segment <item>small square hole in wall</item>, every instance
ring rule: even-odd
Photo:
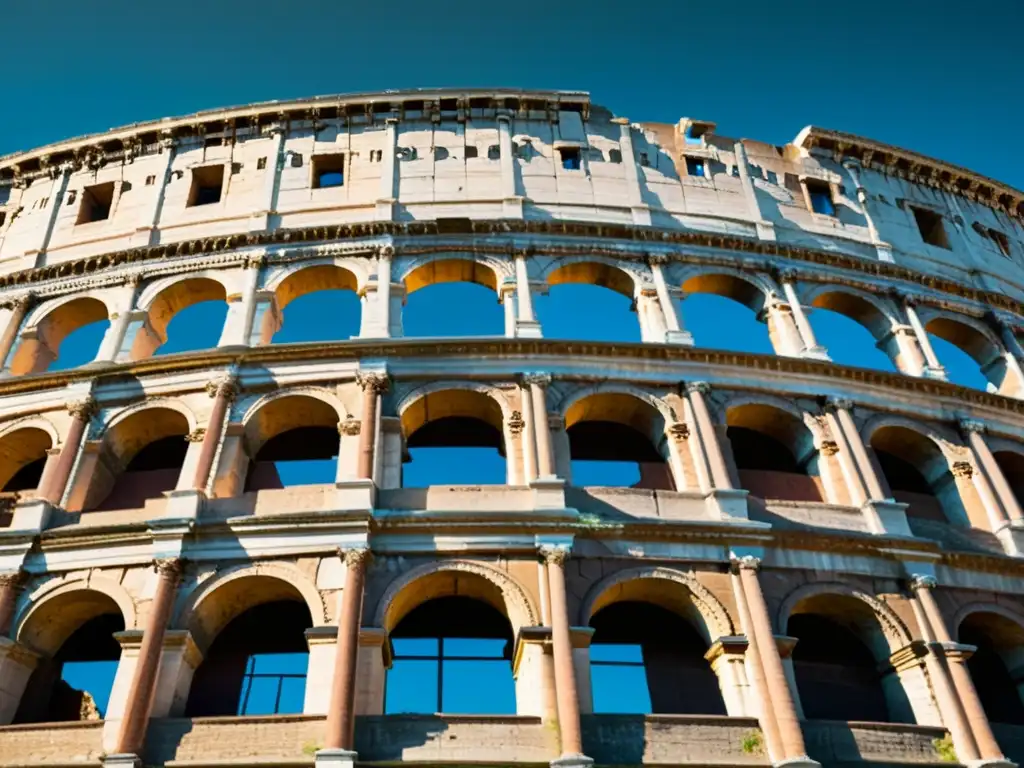
[[[0,228],[2,228],[6,221],[6,217],[7,215],[5,211],[0,211]]]
[[[438,146],[434,148],[434,158],[435,162],[445,160],[449,158],[450,154],[449,150],[446,147]]]
[[[382,150],[378,149],[376,150],[370,150],[369,156],[370,162],[382,162]]]
[[[114,182],[85,187],[82,192],[81,201],[77,217],[76,224],[81,224],[105,220],[109,218],[113,201],[114,191]]]
[[[706,178],[706,166],[703,158],[687,157],[686,162],[687,174],[692,177]]]
[[[224,164],[192,168],[192,179],[187,202],[187,207],[207,205],[220,202],[224,177]]]
[[[926,209],[911,206],[911,210],[923,241],[928,244],[946,249],[950,249],[949,241],[942,222],[942,217],[939,213]]]
[[[488,145],[487,156],[489,160],[500,160],[500,146],[496,144]]]
[[[467,145],[465,148],[465,159],[474,159],[478,157],[478,148],[473,145]]]
[[[303,163],[303,155],[299,153],[292,153],[290,161],[290,166],[294,168],[302,167]]]
[[[808,180],[805,182],[811,209],[815,213],[830,216],[835,216],[835,207],[832,196],[832,190],[830,185],[826,182],[815,180]]]
[[[1011,257],[1010,243],[1008,237],[1000,231],[990,228],[988,231],[988,235],[996,245],[1001,254],[1005,257]]]
[[[260,157],[257,161],[257,170],[262,170],[266,169],[267,163],[267,157]]]
[[[608,153],[608,158],[610,163],[620,164],[622,161],[622,153],[620,149],[610,149]]]
[[[638,164],[644,167],[649,167],[650,163],[649,161],[649,157],[647,152],[638,152]]]
[[[148,175],[145,180],[145,186],[151,186],[155,184],[156,176],[154,175]]]
[[[581,153],[579,148],[575,147],[564,147],[558,150],[562,167],[566,170],[579,170],[581,167]]]
[[[311,158],[312,172],[312,188],[324,188],[344,186],[345,157],[343,153],[332,154],[315,155]]]

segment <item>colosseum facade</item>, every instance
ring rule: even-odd
[[[640,123],[615,115],[579,91],[423,90],[274,102],[143,123],[0,157],[0,766],[162,766],[541,765],[1009,765],[1024,760],[1024,349],[1024,193],[963,168],[858,136],[808,126],[785,146],[720,136],[713,122]],[[405,336],[402,311],[410,294],[452,281],[483,285],[499,303],[504,334],[440,338]],[[535,309],[550,287],[593,284],[631,300],[638,342],[551,338]],[[356,293],[361,319],[348,341],[271,343],[289,303],[324,288]],[[505,470],[500,484],[402,486],[410,449],[459,445],[497,448]],[[687,306],[697,293],[735,299],[757,315],[775,354],[738,352],[695,345]],[[843,366],[816,337],[815,321],[831,311],[865,326],[893,370]],[[204,300],[227,304],[216,347],[156,356],[175,315]],[[641,480],[620,486],[573,484],[573,463],[582,460],[635,462]],[[93,361],[69,368],[55,365],[66,337],[97,321],[108,321]],[[332,462],[324,482],[291,484],[274,474],[275,461],[312,453]],[[965,351],[987,384],[972,388],[950,382],[935,338]]]

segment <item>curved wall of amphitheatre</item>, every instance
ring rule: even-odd
[[[1024,707],[1018,687],[1024,643],[1024,349],[1024,193],[971,171],[864,138],[809,126],[784,146],[720,137],[713,122],[634,123],[574,92],[442,89],[258,104],[145,123],[0,157],[0,764],[342,765],[363,762],[608,764],[1007,763],[1024,759]],[[640,343],[548,339],[534,305],[550,286],[596,284],[631,300]],[[493,291],[504,315],[504,336],[403,338],[407,296],[447,282],[473,282]],[[344,342],[271,343],[290,302],[321,289],[354,290],[360,299],[359,333]],[[496,446],[506,467],[502,485],[403,487],[411,447]],[[766,327],[774,355],[695,346],[685,297],[711,293],[744,303]],[[893,371],[840,366],[814,333],[818,309],[845,315],[868,329]],[[157,356],[176,314],[208,299],[228,304],[216,347]],[[244,660],[272,652],[308,653],[298,671],[266,673],[280,693],[268,713],[245,708],[260,670]],[[635,462],[641,480],[625,488],[573,484],[576,461]],[[59,371],[61,344],[79,327],[109,320],[93,362]],[[273,461],[328,455],[334,481],[294,486],[272,475]],[[436,705],[400,703],[401,679],[414,661],[437,668]],[[934,338],[961,348],[987,382],[984,390],[951,384]],[[507,639],[496,659],[445,657],[443,638]],[[83,697],[67,670],[103,659],[111,678]],[[481,664],[474,696],[444,669]],[[409,637],[436,643],[425,658],[408,657]]]

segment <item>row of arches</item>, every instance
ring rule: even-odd
[[[5,368],[14,375],[81,365],[95,359],[128,360],[229,345],[343,340],[356,337],[397,335],[434,337],[519,335],[536,318],[546,337],[582,340],[657,342],[689,333],[698,347],[797,356],[819,342],[835,363],[920,375],[923,369],[941,370],[956,383],[1016,396],[1024,385],[1003,339],[979,319],[938,309],[921,310],[920,329],[927,337],[923,352],[916,347],[917,330],[908,325],[906,305],[847,286],[811,284],[793,298],[803,306],[793,309],[783,292],[767,277],[727,269],[679,272],[679,281],[659,294],[644,277],[613,261],[595,258],[554,260],[541,271],[543,282],[526,309],[516,295],[519,282],[504,274],[502,264],[444,257],[414,266],[386,291],[361,268],[320,263],[271,274],[262,289],[238,288],[216,271],[158,281],[129,296],[99,293],[45,303],[26,317],[17,346],[9,353]],[[790,310],[805,314],[812,338],[788,317]],[[685,317],[686,330],[673,331]]]
[[[525,483],[524,437],[517,401],[490,387],[458,388],[440,385],[398,392],[390,403],[396,428],[384,431],[382,487],[426,487],[434,485],[516,485]],[[577,487],[606,486],[668,491],[701,490],[693,452],[678,430],[683,407],[640,392],[590,389],[564,398],[561,419],[552,433],[559,476]],[[329,484],[352,476],[358,432],[345,429],[348,419],[341,404],[313,392],[282,392],[241,405],[238,428],[227,431],[217,478],[213,491],[221,496],[303,485]],[[735,487],[748,490],[754,499],[853,504],[827,425],[810,404],[738,394],[720,405],[721,447]],[[77,511],[139,508],[168,491],[190,488],[195,458],[201,446],[194,438],[199,423],[187,408],[164,401],[133,408],[111,420],[88,445],[67,505]],[[882,414],[865,421],[862,438],[885,495],[908,505],[909,517],[967,528],[988,526],[963,467],[968,450],[954,430]],[[48,422],[37,419],[0,432],[0,491],[31,494],[57,459],[57,433]],[[994,443],[993,458],[1019,502],[1024,502],[1024,447],[1001,438]]]
[[[376,659],[381,673],[359,708],[368,714],[521,714],[538,703],[529,688],[543,683],[523,666],[524,631],[540,619],[521,586],[485,567],[438,564],[415,570],[383,593],[377,608],[366,607],[362,623],[377,622],[388,650]],[[745,641],[725,607],[690,574],[660,566],[616,574],[590,586],[577,621],[591,640],[576,657],[582,712],[601,714],[681,714],[749,716],[754,709],[743,667]],[[196,665],[185,672],[188,693],[172,716],[222,716],[303,713],[322,706],[307,694],[306,680],[320,672],[308,646],[310,633],[326,622],[321,602],[309,582],[287,574],[259,574],[248,568],[214,579],[213,585],[188,598],[174,625],[190,632],[199,650]],[[788,639],[785,665],[801,719],[900,723],[939,724],[923,666],[894,661],[915,642],[910,631],[885,602],[838,582],[797,588],[782,600],[776,630]],[[16,640],[40,656],[12,719],[21,723],[103,718],[106,714],[121,652],[117,636],[134,618],[117,599],[92,586],[62,592],[25,607],[15,632]],[[1024,702],[1016,674],[1024,647],[1024,618],[1003,607],[978,605],[963,608],[953,622],[956,641],[976,648],[966,664],[990,721],[1024,726]]]

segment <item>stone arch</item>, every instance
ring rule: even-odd
[[[107,292],[98,290],[91,290],[59,296],[44,302],[30,311],[27,315],[23,327],[23,331],[37,328],[50,316],[56,311],[71,304],[85,300],[91,300],[102,304],[105,310],[104,317],[108,317],[115,309],[111,304]]]
[[[634,299],[644,284],[642,277],[619,261],[614,259],[597,255],[581,255],[554,259],[541,272],[541,276],[549,286],[567,283],[579,283],[605,287],[630,299]]]
[[[843,314],[862,324],[879,340],[891,332],[892,327],[903,323],[902,319],[890,302],[872,293],[855,287],[833,283],[816,283],[801,292],[801,301],[805,306],[827,309]]]
[[[644,582],[671,582],[682,586],[699,617],[695,627],[709,645],[721,637],[734,635],[734,625],[724,605],[699,581],[694,573],[661,566],[641,566],[616,572],[606,577],[591,587],[581,605],[578,617],[580,626],[587,626],[594,614],[606,606],[623,599],[632,599],[654,603],[678,613],[678,606],[666,605],[662,602],[669,598],[662,590],[655,589],[651,591],[640,589],[633,594],[626,585],[640,585]]]
[[[260,604],[285,599],[296,599],[304,603],[310,612],[314,626],[327,626],[327,612],[323,597],[312,580],[295,565],[281,562],[258,562],[226,567],[205,580],[194,584],[180,596],[171,627],[190,630],[199,648],[204,650],[228,623],[246,610]]]
[[[462,409],[452,403],[453,411],[444,415],[468,416],[481,419],[501,430],[503,422],[508,420],[512,411],[510,404],[498,389],[488,384],[453,381],[441,381],[428,384],[401,394],[395,405],[395,410],[402,422],[403,429],[407,436],[424,424],[441,416],[431,416],[427,411],[429,398],[434,397],[437,402],[457,399],[460,394],[480,395],[493,402],[497,409],[497,414],[493,411],[470,407]],[[423,413],[412,413],[410,409],[422,409]],[[436,398],[451,393],[452,398]]]
[[[37,429],[45,433],[49,436],[52,446],[59,446],[62,442],[60,435],[57,429],[49,419],[42,416],[26,416],[7,423],[0,429],[0,440],[13,433],[22,429]]]
[[[951,622],[950,629],[955,642],[958,635],[960,627],[967,618],[975,614],[994,614],[1003,618],[1016,625],[1024,634],[1024,614],[1016,611],[1002,604],[987,602],[971,602],[959,608]]]
[[[264,290],[271,291],[276,294],[282,284],[294,279],[298,275],[307,271],[327,268],[339,270],[350,275],[354,283],[354,289],[358,292],[364,289],[368,278],[367,269],[363,260],[339,257],[338,258],[324,257],[274,267],[270,269],[263,286]]]
[[[447,579],[463,574],[469,574],[486,582],[496,589],[501,598],[501,605],[494,605],[495,595],[482,591],[478,594],[470,595],[490,604],[506,615],[512,626],[514,636],[524,627],[537,626],[539,614],[523,586],[513,577],[491,566],[467,560],[442,560],[428,563],[415,567],[394,579],[388,586],[378,601],[374,614],[374,625],[382,627],[389,632],[408,612],[427,599],[453,594],[454,579],[449,586]],[[427,598],[416,602],[413,588],[416,583],[424,579],[436,581],[426,590]]]
[[[624,383],[610,383],[603,383],[575,386],[568,391],[558,400],[557,411],[565,419],[568,413],[578,402],[594,395],[611,394],[618,394],[635,398],[649,405],[658,411],[667,425],[682,420],[681,415],[676,413],[668,402],[649,390],[641,387]]]
[[[447,282],[466,282],[478,284],[497,292],[503,278],[509,274],[503,263],[476,254],[452,252],[431,254],[405,264],[400,272],[399,279],[405,286],[408,294],[429,286]]]
[[[55,653],[75,629],[91,618],[109,612],[112,606],[120,612],[126,629],[137,628],[137,613],[134,599],[119,582],[101,574],[91,574],[86,578],[70,580],[55,576],[20,597],[12,622],[13,634],[17,641],[49,656]]]
[[[1024,385],[1007,367],[1002,343],[984,323],[970,316],[932,307],[919,309],[921,321],[927,332],[953,345],[973,359],[992,390],[1008,396],[1017,396]]]
[[[339,422],[349,416],[348,410],[337,395],[333,392],[326,388],[313,386],[298,386],[275,390],[245,404],[244,410],[241,414],[239,420],[242,424],[248,426],[259,414],[264,409],[279,401],[295,397],[301,397],[319,401],[334,410]]]
[[[201,272],[183,274],[159,280],[144,290],[138,303],[138,309],[146,314],[145,324],[136,335],[130,351],[130,359],[137,360],[151,356],[158,348],[168,340],[168,327],[177,314],[196,304],[211,301],[221,301],[227,303],[230,287],[216,270],[206,270]]]
[[[26,420],[28,423],[4,430],[0,435],[0,488],[6,488],[11,481],[17,478],[15,490],[26,489],[35,486],[22,484],[21,480],[31,483],[25,474],[18,474],[28,466],[39,467],[38,462],[46,460],[48,450],[56,445],[53,432],[39,427],[30,420]]]
[[[99,436],[109,434],[113,429],[138,413],[151,410],[167,410],[176,412],[185,418],[188,424],[188,431],[192,432],[198,428],[198,421],[194,413],[189,407],[179,400],[167,398],[157,398],[133,404],[123,408],[109,415],[107,419],[101,423],[95,433]]]
[[[933,442],[940,451],[948,458],[952,457],[954,452],[950,452],[950,446],[962,447],[962,442],[953,430],[937,424],[919,421],[894,414],[877,414],[868,419],[862,426],[860,431],[864,442],[869,445],[874,434],[879,430],[886,427],[901,427],[917,433]]]
[[[245,437],[245,447],[250,456],[255,458],[263,445],[273,438],[296,429],[316,427],[336,430],[339,423],[345,419],[347,411],[335,394],[318,387],[297,387],[266,394],[248,407],[242,419]]]
[[[30,323],[25,325],[20,332],[16,348],[12,351],[8,368],[12,376],[43,371],[58,357],[61,345],[68,335],[87,325],[109,319],[110,310],[104,298],[90,292],[85,294],[77,294],[45,303],[30,315]]]
[[[730,298],[746,306],[759,316],[762,312],[766,304],[775,292],[775,286],[759,275],[729,267],[717,266],[692,266],[678,271],[675,276],[684,293],[709,293]]]
[[[909,630],[895,612],[879,599],[853,586],[840,582],[822,582],[799,586],[786,596],[779,608],[776,621],[776,625],[781,634],[785,632],[790,618],[800,604],[812,598],[830,595],[839,595],[855,599],[866,605],[877,621],[882,636],[887,644],[885,648],[873,647],[872,650],[883,660],[893,653],[909,645],[913,639]]]

